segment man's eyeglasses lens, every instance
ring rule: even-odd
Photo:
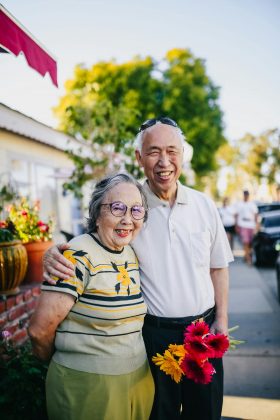
[[[146,121],[140,126],[139,131],[140,132],[156,124],[158,121],[162,123],[163,124],[170,125],[174,127],[178,127],[177,123],[175,121],[168,117],[159,117],[161,118],[156,118],[150,119]]]
[[[114,203],[101,204],[104,205],[108,205],[112,214],[117,217],[121,217],[125,215],[129,207],[124,204],[125,203],[119,202],[112,202]],[[140,220],[144,218],[145,216],[146,210],[143,206],[139,205],[135,205],[131,207],[130,208],[131,214],[134,219],[136,220]]]

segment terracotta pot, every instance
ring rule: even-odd
[[[47,249],[55,244],[51,241],[47,241],[45,242],[32,242],[24,244],[25,249],[26,248],[28,259],[28,266],[25,278],[24,279],[23,284],[34,283],[41,283],[43,279],[43,268],[42,259],[44,254]]]
[[[10,295],[19,293],[19,286],[23,280],[26,273],[27,265],[27,253],[25,248],[19,239],[14,241],[0,243],[0,294]]]

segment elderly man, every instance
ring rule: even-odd
[[[140,265],[142,291],[148,307],[148,314],[145,319],[143,333],[149,360],[158,352],[162,353],[170,343],[182,343],[184,328],[195,320],[202,318],[211,326],[211,331],[227,334],[228,322],[227,310],[228,302],[228,263],[233,260],[229,244],[217,210],[213,202],[206,195],[181,185],[178,179],[182,170],[184,138],[175,121],[165,117],[146,121],[141,125],[136,141],[136,158],[144,170],[147,180],[144,186],[148,201],[149,215],[147,223],[133,243]],[[212,361],[216,371],[210,384],[206,385],[197,384],[185,378],[178,385],[151,363],[151,367],[156,387],[156,392],[153,409],[150,419],[155,420],[218,420],[221,416],[223,393],[223,369],[221,358]],[[56,248],[52,248],[45,257],[45,279],[50,281],[49,273],[64,278],[72,274],[71,266],[58,252]]]

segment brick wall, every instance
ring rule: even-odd
[[[14,344],[19,345],[27,339],[27,329],[29,320],[36,306],[38,298],[40,294],[40,285],[37,283],[20,286],[20,293],[13,296],[8,296],[0,295],[0,331],[6,330],[10,332],[11,336],[10,339]]]

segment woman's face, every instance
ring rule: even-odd
[[[141,220],[137,220],[132,217],[131,211],[131,207],[135,206],[134,209],[137,218],[138,212],[138,206],[143,206],[141,195],[138,189],[135,185],[127,183],[120,183],[110,190],[104,197],[99,216],[96,223],[98,236],[103,245],[113,250],[120,251],[124,246],[129,244],[133,240],[140,230],[143,224],[143,217]],[[113,211],[118,214],[123,206],[122,204],[127,205],[127,212],[122,216],[117,216],[113,215],[108,204],[112,203],[116,203],[113,207]]]

